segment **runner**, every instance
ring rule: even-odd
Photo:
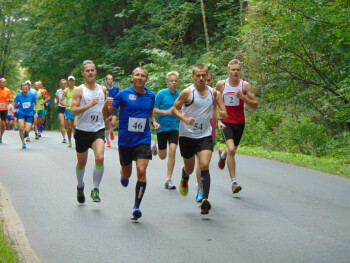
[[[103,110],[103,114],[105,118],[109,119],[110,117],[117,108],[120,108],[119,115],[119,133],[118,137],[119,153],[121,168],[121,183],[124,187],[128,186],[129,181],[132,171],[132,161],[136,161],[137,175],[137,181],[135,189],[135,203],[132,212],[133,220],[136,220],[142,216],[140,205],[146,189],[146,170],[149,162],[152,158],[151,147],[151,135],[149,121],[153,124],[155,130],[158,130],[162,127],[155,121],[153,111],[155,99],[154,93],[145,87],[148,77],[148,73],[146,69],[142,67],[138,67],[133,70],[132,77],[133,86],[119,92],[115,98],[107,98]]]
[[[22,144],[22,149],[26,149],[26,147],[25,138],[28,137],[31,130],[35,115],[38,116],[38,107],[37,100],[34,94],[34,93],[29,92],[29,87],[27,83],[23,83],[22,85],[21,83],[21,92],[16,97],[14,101],[13,106],[19,106],[18,114],[19,132],[20,137]],[[34,104],[37,107],[34,111]]]
[[[42,124],[44,120],[44,116],[45,104],[50,98],[51,97],[47,97],[47,95],[43,89],[42,81],[36,81],[34,84],[34,88],[37,92],[38,96],[38,116],[36,122],[36,124],[34,124],[35,128],[34,130],[37,130],[37,133],[35,135],[35,139],[39,139],[40,136],[41,138],[42,128]]]
[[[61,88],[56,91],[54,103],[56,106],[58,103],[58,116],[60,123],[60,127],[62,138],[63,138],[62,143],[66,143],[67,142],[65,137],[66,133],[66,128],[65,115],[64,117],[65,111],[65,106],[59,103],[62,97],[62,95],[65,90],[67,86],[67,82],[65,79],[61,79],[60,82],[60,84]]]
[[[6,129],[6,122],[8,110],[8,103],[12,102],[13,99],[11,91],[6,86],[6,80],[5,78],[1,78],[0,81],[0,118],[1,128],[0,139],[0,143],[2,143],[2,137]]]
[[[31,82],[30,80],[26,80],[25,82],[28,86],[29,90],[29,92],[35,95],[37,102],[38,100],[38,95],[37,91],[33,88],[31,86]],[[33,123],[35,135],[37,135],[38,132],[37,127],[37,116],[35,111],[33,111],[34,120]],[[28,137],[30,136],[26,137],[26,141],[28,142],[30,141],[30,137]]]
[[[84,174],[87,161],[89,148],[92,148],[95,156],[95,166],[93,172],[93,188],[91,191],[91,197],[93,202],[101,202],[99,195],[99,186],[103,176],[104,170],[104,135],[105,127],[102,114],[102,109],[106,95],[106,88],[99,85],[95,82],[97,71],[94,63],[90,60],[85,60],[82,65],[82,75],[85,79],[85,83],[74,89],[71,107],[71,113],[73,116],[77,116],[77,122],[76,131],[74,136],[75,140],[77,158],[76,175],[78,183],[77,188],[77,200],[80,204],[85,202],[84,187]]]
[[[44,106],[43,115],[42,121],[40,127],[39,137],[41,137],[41,133],[46,129],[45,126],[46,122],[46,118],[49,110],[50,100],[51,99],[50,94],[47,90],[43,85],[42,81],[39,81],[39,89],[44,92],[45,96]]]
[[[220,169],[224,169],[226,157],[227,159],[227,165],[231,179],[232,191],[234,194],[240,192],[243,188],[237,183],[235,171],[236,165],[235,158],[235,154],[243,133],[245,125],[245,119],[244,108],[245,104],[254,109],[258,108],[258,104],[250,84],[246,81],[240,79],[241,69],[241,61],[234,59],[228,63],[228,70],[229,78],[225,80],[225,83],[223,91],[223,95],[224,101],[228,115],[223,121],[226,126],[224,133],[225,136],[227,149],[225,151],[222,147],[219,151],[219,161],[218,165]]]
[[[114,135],[114,129],[116,125],[116,122],[118,114],[118,109],[116,109],[112,116],[111,120],[107,123],[106,124],[106,132],[105,130],[106,143],[107,147],[111,147],[111,143],[110,140],[114,140],[115,136]],[[108,96],[113,98],[118,94],[119,90],[119,88],[118,87],[113,85],[113,76],[109,74],[109,75],[106,76],[106,81],[107,85],[106,85],[108,93]]]
[[[169,143],[169,156],[167,164],[167,175],[165,185],[165,189],[176,189],[176,187],[172,182],[172,176],[175,163],[175,159],[176,149],[178,144],[179,130],[179,122],[177,118],[171,114],[171,109],[180,93],[176,89],[178,84],[179,78],[179,72],[173,71],[167,74],[166,80],[168,88],[162,90],[157,93],[155,100],[155,104],[153,112],[158,115],[157,122],[161,125],[161,129],[158,131],[156,131],[157,137],[157,143],[152,148],[152,153],[157,154],[157,147],[158,149],[158,154],[160,159],[163,160],[167,157],[167,143]]]
[[[224,109],[224,105],[221,97],[217,92],[212,90],[209,86],[206,86],[206,80],[208,76],[208,70],[206,66],[202,64],[198,64],[194,66],[191,77],[194,83],[181,92],[173,107],[172,112],[180,120],[179,139],[180,151],[184,161],[184,166],[182,170],[182,177],[180,185],[180,193],[185,197],[188,193],[188,185],[189,175],[193,172],[195,163],[195,155],[197,156],[201,172],[201,181],[203,192],[203,199],[201,205],[201,214],[208,214],[211,207],[209,200],[210,180],[209,165],[213,149],[213,142],[211,132],[210,118],[212,117],[214,106],[217,104]],[[221,129],[225,128],[217,111],[214,111],[218,120],[219,128]],[[183,105],[182,112],[179,110]]]
[[[77,118],[71,114],[71,104],[73,96],[74,89],[76,88],[75,84],[75,80],[74,76],[69,76],[67,80],[68,80],[68,88],[66,88],[62,95],[60,102],[60,104],[64,106],[65,108],[65,116],[67,127],[68,143],[68,147],[72,147],[71,136],[72,138],[72,130],[75,129],[77,122]]]
[[[7,124],[6,127],[7,130],[12,130],[14,126],[14,111],[12,109],[12,104],[9,103],[8,106],[7,118],[6,123]]]

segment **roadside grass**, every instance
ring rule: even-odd
[[[349,178],[350,178],[350,164],[349,160],[333,159],[335,158],[317,157],[311,156],[298,153],[290,153],[286,152],[270,151],[260,147],[255,147],[239,146],[237,150],[237,154],[247,155],[259,157],[278,161],[297,165],[303,167],[312,169]],[[215,147],[216,151],[220,148],[225,148],[227,145],[218,143]]]
[[[3,220],[1,220],[0,225],[0,262],[9,263],[18,263],[19,261],[18,254],[17,256],[16,252],[12,246],[11,241],[4,235],[3,228]]]

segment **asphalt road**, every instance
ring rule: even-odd
[[[213,207],[208,216],[200,215],[199,204],[195,202],[195,175],[190,177],[188,197],[181,196],[177,190],[173,191],[164,189],[166,162],[154,157],[147,170],[148,185],[141,207],[143,215],[137,223],[130,220],[134,197],[136,179],[135,168],[128,188],[121,187],[118,155],[115,140],[105,152],[105,172],[100,188],[101,204],[93,203],[88,195],[92,184],[93,154],[91,149],[85,175],[85,193],[87,200],[83,206],[76,202],[75,150],[61,143],[60,133],[46,132],[39,141],[32,140],[22,151],[18,132],[6,131],[0,149],[0,180],[9,195],[23,225],[31,245],[42,262],[229,262],[350,262],[350,180],[336,176],[273,161],[240,155],[236,157],[238,181],[244,189],[237,195],[232,194],[227,170],[219,170],[217,166],[218,154],[214,152],[210,168],[212,185],[209,199]],[[178,186],[183,161],[177,151],[173,182]]]

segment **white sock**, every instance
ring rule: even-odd
[[[231,184],[237,183],[236,178],[231,178]]]
[[[104,169],[104,165],[101,166],[95,165],[93,172],[93,189],[97,188],[98,189],[103,176]]]
[[[84,187],[84,183],[83,181],[85,169],[82,169],[82,170],[77,167],[76,168],[76,175],[78,183],[77,187],[78,186],[79,189],[80,187],[80,189]]]

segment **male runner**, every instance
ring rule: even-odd
[[[102,113],[102,109],[106,95],[106,88],[95,83],[97,73],[95,65],[92,60],[85,60],[82,65],[82,75],[85,79],[85,83],[74,89],[71,107],[71,113],[73,116],[77,116],[77,123],[75,135],[74,135],[76,147],[77,159],[76,174],[78,183],[77,188],[77,199],[79,203],[85,203],[84,186],[84,174],[87,161],[89,148],[92,148],[95,156],[95,166],[93,172],[93,188],[90,195],[93,202],[101,202],[99,195],[99,186],[103,176],[104,168],[104,137],[105,127]]]
[[[171,109],[180,92],[176,90],[178,84],[179,78],[179,72],[173,71],[167,74],[166,80],[168,88],[162,90],[157,93],[155,100],[155,104],[153,112],[158,115],[157,122],[161,125],[161,129],[158,131],[156,131],[157,137],[157,141],[158,143],[154,146],[158,145],[158,154],[160,159],[163,160],[167,157],[167,143],[169,143],[169,156],[167,164],[167,175],[165,185],[165,189],[176,189],[176,187],[172,182],[172,176],[175,163],[175,157],[179,134],[179,122],[177,118],[171,114]],[[157,147],[156,149],[155,153],[157,153]],[[152,151],[153,153],[153,146]]]
[[[211,207],[211,205],[208,199],[210,187],[210,181],[209,164],[211,159],[213,148],[213,142],[211,134],[211,130],[210,119],[213,113],[213,108],[217,103],[222,110],[224,106],[221,96],[218,96],[217,92],[211,90],[213,89],[206,85],[206,80],[208,76],[208,70],[206,66],[202,64],[196,64],[193,69],[191,77],[194,83],[181,92],[173,107],[172,112],[180,120],[179,139],[180,151],[184,161],[184,166],[182,170],[182,177],[180,185],[180,193],[185,197],[188,193],[188,185],[189,175],[193,172],[195,163],[195,154],[197,156],[201,172],[201,183],[203,191],[203,199],[201,205],[201,214],[208,214]],[[222,129],[225,127],[221,121],[219,114],[216,110],[215,113],[218,120],[219,128]],[[182,113],[180,110],[182,106]]]
[[[116,125],[116,122],[118,113],[118,109],[116,109],[112,116],[111,120],[110,121],[106,123],[106,132],[105,130],[106,143],[107,147],[111,147],[111,143],[109,139],[114,140],[114,129]],[[119,90],[119,89],[117,86],[113,85],[113,76],[109,74],[108,74],[105,79],[107,84],[106,87],[107,87],[108,97],[112,97],[113,98],[118,94]]]
[[[228,70],[229,78],[225,80],[223,91],[223,96],[225,105],[228,115],[223,121],[226,127],[224,130],[224,134],[226,139],[226,143],[227,149],[225,150],[221,148],[219,151],[219,161],[218,165],[220,169],[224,169],[226,157],[227,159],[227,165],[231,179],[232,191],[234,194],[240,192],[243,188],[237,183],[235,171],[236,165],[235,158],[235,154],[243,133],[245,125],[245,119],[244,108],[245,104],[254,109],[258,108],[258,104],[251,86],[247,81],[240,79],[241,69],[241,61],[234,59],[228,63]]]
[[[16,97],[14,101],[13,106],[17,106],[19,107],[18,114],[19,134],[22,142],[22,149],[26,149],[26,147],[25,138],[28,137],[31,130],[34,119],[34,115],[38,116],[38,107],[37,100],[34,94],[35,93],[29,92],[29,88],[27,83],[23,83],[22,85],[21,83],[21,92]],[[34,105],[36,105],[36,109],[34,111]],[[35,111],[35,115],[34,114]]]
[[[75,129],[77,122],[77,118],[71,114],[71,104],[73,96],[74,89],[76,88],[75,84],[75,80],[74,76],[69,76],[67,80],[68,80],[68,88],[66,88],[62,95],[60,102],[60,104],[64,106],[65,108],[65,117],[67,125],[68,145],[68,147],[72,147],[71,136],[72,138],[72,130]]]
[[[38,81],[39,85],[39,89],[45,94],[45,98],[43,106],[44,106],[43,115],[42,122],[41,120],[41,124],[42,125],[38,126],[39,133],[39,137],[41,137],[41,133],[45,130],[46,117],[50,109],[49,104],[50,106],[50,98],[51,100],[50,94],[47,90],[43,85],[42,81],[40,80]],[[40,128],[40,130],[39,131],[39,126]]]
[[[0,118],[1,128],[0,139],[0,143],[2,143],[2,137],[6,129],[6,122],[8,110],[8,103],[12,102],[12,98],[13,99],[11,91],[6,86],[6,80],[5,78],[1,78],[0,81]]]
[[[62,143],[66,143],[66,137],[65,139],[66,132],[66,128],[65,115],[64,117],[65,111],[65,106],[60,103],[60,101],[62,97],[62,95],[67,86],[67,82],[65,79],[61,79],[60,82],[60,84],[61,88],[56,91],[54,103],[56,106],[58,103],[58,115],[60,123],[60,127],[62,138],[63,138]]]
[[[34,88],[37,92],[38,96],[37,98],[38,102],[38,115],[36,123],[34,124],[35,128],[34,130],[37,130],[37,133],[35,135],[35,139],[39,139],[39,137],[41,137],[42,128],[41,126],[44,120],[44,116],[45,104],[50,98],[51,97],[47,97],[46,93],[41,89],[42,87],[43,86],[41,81],[36,81],[34,84]]]
[[[31,82],[30,80],[26,80],[25,82],[27,85],[29,89],[28,92],[29,92],[35,95],[35,96],[38,102],[38,95],[37,91],[33,88],[32,89]],[[33,120],[33,125],[32,125],[34,129],[35,134],[36,136],[38,131],[37,128],[37,116],[35,111],[33,111],[34,121]],[[28,137],[30,136],[26,137],[26,141],[28,142],[30,141],[30,137]]]
[[[107,98],[103,110],[103,114],[108,120],[115,110],[119,107],[119,133],[118,137],[119,153],[121,168],[121,183],[124,187],[128,186],[129,181],[132,171],[132,160],[136,161],[137,175],[137,181],[135,189],[135,201],[132,213],[134,221],[142,216],[140,205],[146,189],[146,170],[149,162],[152,158],[151,147],[151,135],[149,123],[153,124],[155,130],[159,130],[161,127],[155,120],[153,112],[155,97],[154,93],[145,87],[148,77],[148,73],[146,69],[142,67],[138,67],[133,70],[132,77],[133,86],[119,92],[115,98]]]

